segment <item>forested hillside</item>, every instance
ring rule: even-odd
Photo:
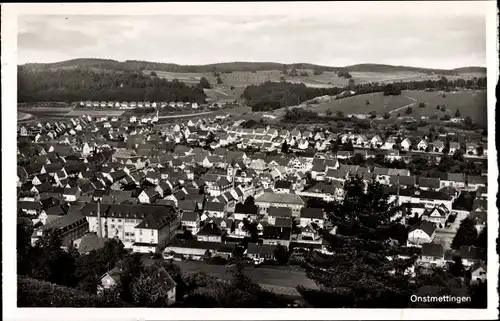
[[[114,101],[180,101],[204,103],[206,96],[202,88],[187,85],[177,81],[169,81],[157,77],[153,77],[137,72],[125,71],[121,72],[101,70],[95,70],[84,68],[34,71],[24,67],[18,67],[18,102],[56,101],[77,101],[81,100]]]

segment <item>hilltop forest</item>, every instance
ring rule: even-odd
[[[179,101],[204,103],[206,96],[202,88],[198,86],[190,86],[178,81],[169,81],[137,72],[125,71],[124,72],[96,70],[79,68],[72,69],[46,70],[35,71],[21,66],[18,69],[18,101],[22,102],[95,100],[100,101]]]

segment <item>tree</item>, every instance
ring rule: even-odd
[[[279,244],[278,244],[274,251],[274,256],[277,262],[281,265],[285,265],[289,262],[288,261],[290,254],[288,250],[283,246]]]
[[[295,77],[299,75],[298,74],[297,71],[295,67],[293,67],[289,74],[291,77]]]
[[[318,68],[316,68],[316,70],[315,68],[313,72],[314,74],[315,75],[319,75],[323,74],[323,70],[322,70]]]
[[[150,76],[155,77],[157,77],[157,73],[155,71],[151,71]]]
[[[369,100],[365,100],[365,105],[370,105],[370,101]]]
[[[406,114],[411,114],[412,112],[412,108],[411,107],[407,107],[405,111]]]
[[[348,87],[353,87],[355,83],[354,79],[353,78],[349,78],[348,85]]]
[[[461,117],[461,114],[458,108],[455,113],[455,117],[457,118]]]
[[[336,116],[340,118],[343,118],[344,117],[344,113],[341,111],[336,111]]]
[[[446,106],[445,105],[441,105],[441,109],[439,109],[443,112],[446,112]]]
[[[441,108],[439,104],[436,106],[437,111],[438,110],[442,109]]]
[[[377,182],[369,182],[365,189],[365,184],[360,177],[352,177],[344,183],[344,200],[332,202],[333,211],[326,213],[330,224],[337,227],[337,235],[324,234],[324,240],[328,248],[335,254],[322,258],[321,263],[314,260],[309,260],[306,271],[306,275],[315,281],[321,289],[312,297],[308,295],[303,298],[314,307],[394,307],[403,307],[408,305],[407,297],[412,291],[409,281],[409,276],[404,274],[407,267],[413,263],[414,259],[409,260],[387,259],[388,256],[392,257],[390,239],[397,239],[400,234],[398,226],[405,227],[396,221],[391,221],[391,217],[398,211],[397,207],[388,202],[388,196],[384,193],[381,185]]]
[[[483,249],[487,250],[487,226],[485,226],[480,232],[474,244],[477,247],[483,248]]]
[[[453,258],[453,263],[450,268],[450,273],[457,277],[463,277],[465,273],[465,269],[461,258],[462,257],[456,256],[454,257]]]
[[[375,119],[377,116],[375,111],[372,111],[368,114],[370,114],[370,118],[373,119]]]
[[[472,126],[473,122],[471,118],[472,117],[467,116],[464,120],[464,124],[469,127]]]
[[[217,78],[217,84],[223,84],[223,82],[221,78],[220,77],[219,75]]]
[[[420,102],[418,106],[420,107],[418,108],[422,108],[426,107],[426,104],[424,102]]]
[[[230,87],[230,90],[234,90],[235,88],[232,84]]]
[[[285,141],[287,140],[285,140],[282,145],[281,152],[287,154],[289,150],[289,148],[288,143]]]
[[[473,245],[477,238],[477,231],[474,222],[469,218],[465,218],[461,223],[459,228],[452,242],[451,247],[455,249],[459,250],[461,246],[466,246]]]
[[[361,165],[365,163],[365,158],[362,154],[358,153],[357,152],[354,156],[353,160],[353,164],[356,165]]]
[[[385,119],[389,119],[390,118],[390,114],[387,112],[385,112],[383,118]]]
[[[333,113],[332,110],[327,110],[326,113],[327,116],[332,116]]]
[[[199,84],[201,88],[206,89],[210,89],[211,87],[210,83],[209,82],[205,77],[201,77],[200,80]]]

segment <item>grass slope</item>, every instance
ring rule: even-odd
[[[411,104],[413,112],[410,116],[416,117],[429,116],[436,114],[440,117],[446,114],[453,118],[457,108],[460,112],[462,117],[470,117],[475,121],[481,124],[486,124],[486,113],[487,109],[486,95],[486,91],[482,90],[467,90],[463,91],[443,93],[439,92],[413,91],[404,91],[400,96],[384,96],[383,93],[377,93],[355,96],[337,100],[332,97],[325,97],[319,100],[319,104],[306,104],[305,108],[320,113],[325,113],[330,109],[333,113],[340,111],[346,114],[367,114],[373,110],[379,115],[396,110],[393,114],[400,113],[403,117],[405,114],[405,106]],[[443,112],[436,109],[436,105],[445,105],[447,111]],[[427,106],[423,108],[418,107],[419,102],[424,102]],[[366,105],[367,100],[370,104]]]

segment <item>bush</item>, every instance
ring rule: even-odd
[[[366,100],[365,103],[365,105],[370,105],[370,101],[368,100]]]
[[[426,104],[424,102],[420,102],[418,106],[421,108],[427,107],[426,106]]]
[[[385,112],[383,118],[385,119],[389,119],[390,118],[390,114],[387,112]]]
[[[303,72],[300,72],[300,76],[307,77],[309,76],[309,73],[305,71],[301,71]]]
[[[413,111],[411,107],[407,107],[405,111],[406,114],[412,114]]]

